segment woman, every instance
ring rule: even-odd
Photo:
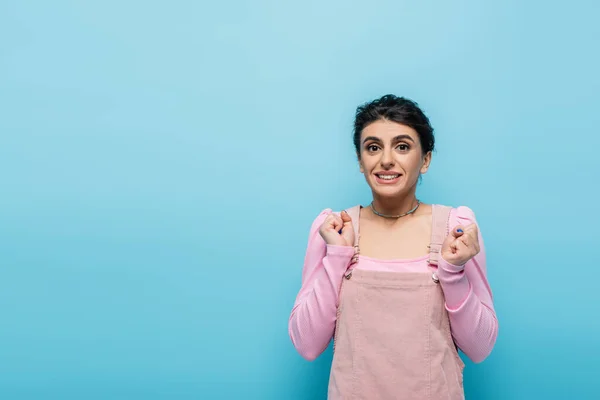
[[[328,399],[463,399],[463,363],[457,352],[458,347],[474,362],[479,363],[489,355],[496,341],[498,325],[486,272],[486,261],[483,243],[473,211],[465,206],[455,208],[421,203],[415,195],[420,176],[428,171],[434,147],[433,127],[416,103],[401,97],[386,95],[357,109],[354,127],[354,142],[361,172],[371,188],[373,199],[368,207],[356,206],[339,213],[326,209],[313,221],[304,264],[301,287],[289,320],[289,334],[296,349],[306,359],[313,360],[323,352],[333,337],[334,353],[329,382]]]

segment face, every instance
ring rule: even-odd
[[[360,161],[360,169],[374,193],[383,196],[396,196],[410,191],[416,184],[420,175],[427,172],[431,158],[431,153],[423,154],[418,134],[413,128],[390,121],[380,120],[370,124],[364,128],[361,134],[361,145],[359,157]]]

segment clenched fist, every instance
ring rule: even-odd
[[[340,216],[333,214],[328,215],[318,231],[328,245],[349,246],[354,246],[355,234],[353,227],[351,218],[346,211],[342,211]]]
[[[452,264],[457,266],[461,266],[467,263],[472,258],[479,253],[480,249],[477,224],[471,224],[465,227],[463,226],[456,226],[443,243],[441,253],[443,259]]]

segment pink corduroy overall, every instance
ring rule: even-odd
[[[457,352],[457,348],[451,336],[450,325],[442,290],[436,275],[437,263],[443,242],[448,233],[449,207],[433,205],[432,228],[428,272],[399,272],[375,271],[353,268],[359,260],[358,254],[360,205],[347,210],[354,224],[356,253],[341,285],[334,339],[334,353],[328,389],[328,399],[335,400],[359,399],[454,400],[464,399],[463,380],[464,365]]]

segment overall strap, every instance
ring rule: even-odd
[[[429,263],[436,266],[438,265],[438,261],[444,240],[445,240],[449,232],[449,218],[451,207],[439,205],[432,205],[432,227],[429,259]]]

